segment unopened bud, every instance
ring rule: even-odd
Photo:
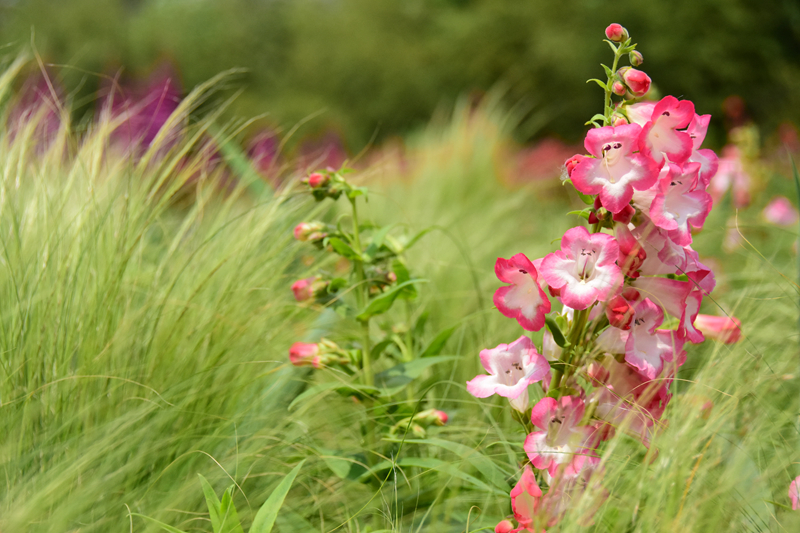
[[[600,222],[600,221],[597,217],[595,211],[591,211],[588,216],[587,220],[589,224],[596,224]]]
[[[636,211],[634,207],[628,204],[618,213],[614,213],[612,218],[616,222],[620,222],[626,224],[626,225],[630,223]]]
[[[612,92],[617,95],[619,96],[623,96],[626,92],[627,90],[625,86],[622,82],[618,81],[614,81],[612,84]]]
[[[616,127],[623,126],[629,124],[628,120],[623,116],[621,115],[615,114],[613,115],[612,116],[612,126]]]
[[[616,42],[621,42],[629,38],[628,31],[624,27],[617,23],[611,23],[605,30],[605,34],[607,38],[611,41]]]
[[[442,426],[446,424],[448,420],[448,416],[444,411],[433,409],[418,412],[414,417],[414,421],[420,424],[427,425],[433,425]]]
[[[633,308],[626,299],[619,295],[617,295],[608,302],[605,312],[611,326],[624,330],[629,330],[633,319],[634,312]]]
[[[320,368],[320,350],[318,345],[313,343],[308,343],[296,342],[290,347],[289,354],[290,362],[295,366],[313,366],[316,368]]]
[[[624,67],[618,71],[618,74],[622,79],[634,97],[640,97],[645,95],[650,90],[651,80],[647,74],[642,71],[628,67]]]
[[[388,272],[385,277],[388,282],[391,283],[395,283],[397,280],[397,276],[395,272]]]
[[[629,60],[632,66],[636,67],[640,66],[643,62],[643,58],[642,54],[638,51],[635,50],[629,53]]]
[[[290,287],[297,301],[304,301],[323,294],[329,285],[329,281],[322,280],[317,276],[313,276],[308,278],[298,280]]]
[[[499,522],[495,528],[495,533],[512,533],[516,529],[511,521],[506,519]]]
[[[297,240],[302,242],[319,240],[325,237],[326,235],[323,231],[327,226],[321,222],[303,222],[294,227],[294,238]]]
[[[571,177],[571,175],[575,167],[588,157],[580,154],[576,154],[566,161],[565,164],[567,175]]]
[[[327,184],[329,180],[328,176],[321,173],[317,172],[309,175],[307,181],[308,185],[312,188],[318,188],[322,187]]]

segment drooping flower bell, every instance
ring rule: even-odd
[[[710,195],[702,189],[698,189],[698,174],[701,165],[697,163],[688,163],[683,167],[670,163],[668,172],[661,179],[659,183],[659,191],[656,195],[650,207],[650,216],[653,223],[657,226],[668,231],[669,238],[677,244],[684,247],[692,243],[691,228],[701,229],[712,207],[712,200]]]
[[[572,475],[582,467],[591,446],[590,439],[593,430],[589,426],[579,425],[583,416],[585,408],[583,400],[576,396],[562,396],[559,400],[549,397],[542,398],[533,408],[531,418],[533,425],[542,430],[528,434],[524,444],[524,449],[535,468],[547,469],[551,476],[555,476],[559,471],[560,466],[565,466],[562,474]]]
[[[639,138],[639,146],[641,153],[653,159],[659,167],[663,165],[665,158],[674,163],[684,163],[692,154],[693,144],[690,135],[681,129],[686,128],[694,117],[694,104],[687,100],[680,101],[673,96],[666,96],[654,106],[650,120],[644,125],[642,133]]]
[[[515,255],[509,259],[498,258],[495,267],[495,272],[499,280],[511,284],[500,288],[494,294],[493,300],[499,311],[506,317],[515,318],[524,329],[530,331],[538,331],[544,326],[546,313],[550,312],[551,305],[549,300],[539,284],[539,274],[536,267],[523,253]]]

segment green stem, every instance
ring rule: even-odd
[[[608,78],[605,91],[604,110],[604,126],[608,126],[611,125],[611,115],[613,114],[613,110],[611,106],[611,101],[613,78],[614,74],[616,74],[619,61],[621,55],[620,51],[623,48],[621,44],[616,47],[615,55],[611,70],[612,76]]]
[[[362,323],[362,367],[364,384],[370,386],[374,386],[374,376],[372,370],[370,352],[369,318]],[[357,287],[356,296],[359,309],[363,309],[368,301],[368,288],[365,274],[363,261],[359,259],[355,261],[355,269],[357,281]],[[350,198],[353,220],[353,242],[355,250],[360,256],[363,252],[360,237],[360,231],[356,200],[355,198]]]

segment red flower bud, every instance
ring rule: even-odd
[[[645,95],[650,90],[651,80],[647,74],[642,71],[629,67],[620,68],[620,75],[634,97],[640,97]]]
[[[512,533],[516,530],[513,523],[509,520],[505,519],[498,523],[495,529],[495,533]]]
[[[625,224],[629,224],[636,211],[634,207],[629,204],[623,208],[620,212],[613,214],[613,220]]]
[[[611,326],[624,330],[630,329],[634,312],[633,308],[626,299],[619,295],[617,295],[608,302],[605,311]]]
[[[297,342],[290,347],[289,354],[290,362],[296,366],[313,366],[318,369],[320,365],[320,350],[317,344]]]
[[[621,42],[628,39],[629,35],[627,30],[624,27],[617,23],[611,23],[605,30],[605,34],[608,39],[614,42]]]
[[[627,90],[624,84],[619,81],[614,81],[612,84],[612,92],[617,95],[621,96],[625,94],[626,90]]]
[[[436,420],[433,422],[437,425],[444,426],[447,422],[449,417],[448,416],[444,411],[439,410],[435,411],[435,413]]]
[[[595,211],[590,211],[589,215],[587,220],[589,224],[595,224],[599,223],[599,219],[597,218],[596,213]]]
[[[295,227],[293,233],[296,240],[303,242],[311,240],[312,241],[324,238],[326,234],[321,231],[325,229],[325,224],[318,222],[302,222]]]
[[[320,173],[313,173],[309,175],[307,180],[308,184],[311,188],[318,188],[322,187],[327,184],[329,180],[328,176],[324,174]]]
[[[582,161],[588,157],[580,154],[576,154],[566,161],[565,164],[568,176],[572,177],[571,176],[572,172],[577,165]]]

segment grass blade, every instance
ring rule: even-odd
[[[267,500],[259,510],[254,520],[249,533],[271,533],[275,521],[279,511],[297,475],[305,462],[304,459],[286,476],[271,494]]]

